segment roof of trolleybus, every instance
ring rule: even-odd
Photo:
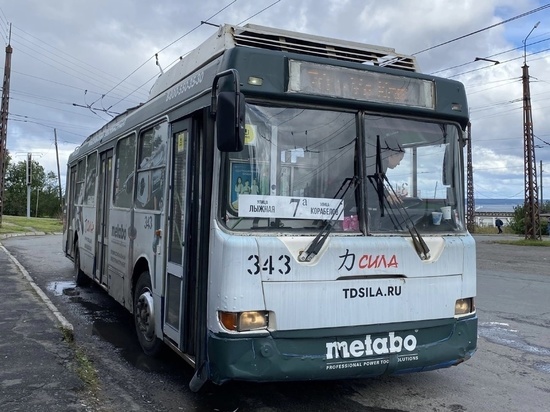
[[[198,96],[205,96],[211,88],[214,76],[222,70],[233,68],[240,72],[241,90],[245,95],[290,100],[308,101],[334,105],[334,97],[338,98],[339,105],[345,104],[349,108],[382,108],[386,111],[412,114],[422,112],[432,117],[458,121],[464,129],[468,121],[468,109],[463,85],[459,82],[419,73],[415,57],[396,53],[394,49],[253,25],[239,26],[224,24],[213,35],[168,70],[160,75],[151,89],[147,102],[129,109],[112,120],[90,136],[69,156],[69,163],[83,154],[130,130],[154,116],[167,112]],[[358,81],[364,89],[377,90],[377,97],[371,94],[350,95],[342,86],[338,92],[312,89],[319,79],[312,78],[304,87],[304,71],[310,76],[316,73],[321,77],[331,77],[341,82]],[[427,103],[398,101],[391,97],[406,94],[413,87],[430,96]]]

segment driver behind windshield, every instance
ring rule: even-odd
[[[368,214],[371,219],[370,228],[376,228],[379,226],[380,217],[384,216],[385,209],[399,203],[400,199],[396,193],[388,183],[386,176],[387,170],[396,168],[404,158],[405,150],[396,139],[391,137],[379,137],[380,141],[380,155],[378,160],[377,152],[377,144],[369,145],[367,157],[367,202]]]

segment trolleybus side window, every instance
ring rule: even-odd
[[[85,181],[86,163],[85,159],[83,159],[78,162],[76,180],[76,205],[82,205],[84,200],[84,185]]]
[[[164,200],[164,172],[166,161],[166,153],[167,123],[162,123],[142,133],[139,140],[139,151],[136,194],[136,207],[151,210],[158,210],[162,208]]]
[[[135,135],[131,135],[119,140],[116,147],[116,155],[115,180],[113,202],[115,206],[120,207],[130,208],[132,205],[134,174],[135,152]]]
[[[97,177],[97,151],[87,156],[86,182],[85,187],[84,204],[89,205],[94,205],[95,203],[96,175]]]

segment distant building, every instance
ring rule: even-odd
[[[485,212],[476,211],[474,214],[474,221],[477,226],[484,227],[490,227],[488,226],[494,227],[496,219],[500,218],[504,224],[504,226],[508,226],[513,216],[513,212],[500,212],[494,211],[496,212],[483,211]]]

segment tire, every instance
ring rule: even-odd
[[[91,279],[81,270],[80,263],[80,254],[78,246],[75,248],[74,267],[74,274],[75,284],[80,287],[89,286],[91,282]]]
[[[135,288],[133,308],[135,327],[139,343],[144,353],[149,356],[158,356],[161,352],[163,348],[163,342],[155,336],[155,312],[158,308],[154,308],[151,283],[149,271],[144,271],[139,277]]]

